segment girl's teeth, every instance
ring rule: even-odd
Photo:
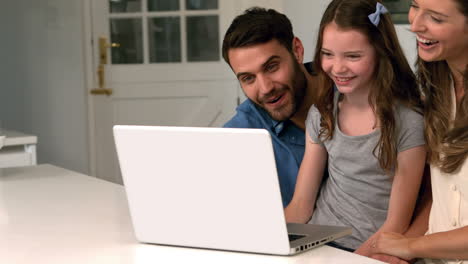
[[[341,82],[345,82],[350,80],[352,78],[341,78],[337,77],[337,80]]]

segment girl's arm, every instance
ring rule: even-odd
[[[429,217],[432,204],[432,193],[431,189],[430,168],[429,164],[425,164],[424,172],[420,189],[418,196],[418,199],[416,203],[416,207],[414,211],[410,226],[409,227],[404,234],[405,236],[410,237],[418,237],[424,235],[428,229],[429,223]]]
[[[386,220],[376,233],[373,235],[356,250],[356,253],[367,256],[371,255],[371,250],[379,236],[383,232],[389,232],[404,233],[408,227],[412,217],[423,173],[426,156],[426,151],[425,146],[418,146],[398,153],[397,160],[398,165],[394,175],[390,197],[389,206]]]
[[[399,233],[402,233],[406,231],[410,223],[413,214],[421,182],[425,164],[426,156],[426,150],[425,146],[419,146],[399,153],[397,159],[398,164],[393,181],[387,218],[380,231],[391,231]]]
[[[326,149],[322,146],[313,142],[308,133],[306,131],[306,143],[304,156],[299,171],[293,197],[290,203],[285,209],[286,221],[289,223],[306,223],[312,216],[316,198],[320,187],[327,159],[327,154]]]
[[[445,232],[441,232],[415,238],[408,238],[396,233],[383,233],[377,241],[374,251],[397,256],[405,259],[422,258],[445,259],[461,259],[468,260],[468,226]]]

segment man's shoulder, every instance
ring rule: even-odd
[[[225,123],[223,127],[232,128],[265,128],[265,123],[262,119],[262,117],[259,111],[251,100],[247,99],[236,108],[236,113],[229,121]]]

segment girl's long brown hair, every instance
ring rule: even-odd
[[[377,0],[333,0],[327,8],[321,20],[317,44],[315,51],[314,61],[319,77],[319,84],[318,99],[316,105],[321,115],[321,124],[320,137],[325,140],[332,139],[335,128],[335,118],[333,114],[333,104],[334,92],[333,81],[326,75],[321,66],[321,54],[324,28],[334,21],[342,30],[356,30],[367,36],[369,42],[375,50],[376,58],[376,67],[374,73],[373,88],[370,93],[368,99],[380,124],[381,136],[374,150],[374,156],[377,150],[380,166],[385,170],[389,171],[397,166],[397,145],[396,124],[394,112],[396,103],[400,103],[421,113],[423,107],[419,89],[416,82],[416,78],[409,65],[399,44],[395,30],[389,14],[382,14],[378,26],[373,25],[369,20],[368,15],[375,12]]]
[[[428,159],[432,165],[439,166],[442,171],[448,173],[456,172],[461,166],[468,156],[468,98],[467,94],[468,64],[462,73],[464,77],[464,89],[465,93],[460,102],[452,101],[452,86],[451,71],[446,61],[426,62],[418,57],[417,64],[418,69],[417,74],[424,96],[425,109],[424,113],[425,119],[425,133],[429,151]],[[453,0],[457,5],[460,12],[466,17],[466,25],[468,25],[468,2],[465,0]],[[456,104],[457,111],[454,121],[452,117],[452,110],[453,104]]]

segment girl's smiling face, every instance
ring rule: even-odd
[[[376,64],[376,53],[374,48],[369,42],[368,38],[362,33],[356,30],[351,29],[347,30],[340,29],[336,23],[333,22],[325,27],[323,34],[321,65],[323,70],[334,82],[340,93],[347,94],[355,93],[362,94],[368,94],[372,84],[374,71]]]

